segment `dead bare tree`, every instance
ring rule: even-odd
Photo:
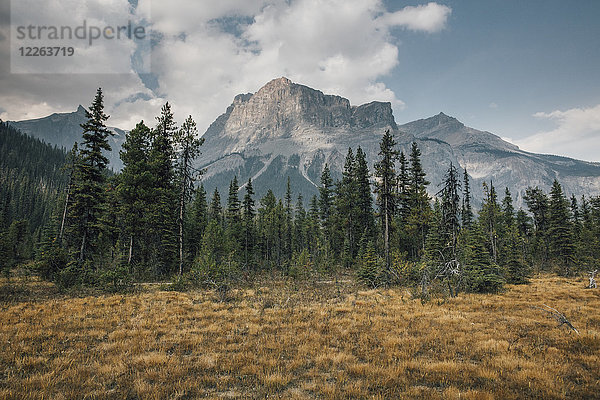
[[[538,309],[543,311],[549,314],[553,318],[559,322],[558,327],[565,325],[579,335],[578,331],[566,317],[565,315],[561,313],[557,310],[547,305],[543,304],[543,307],[533,306],[532,308]]]
[[[588,284],[587,288],[597,288],[597,285],[595,280],[595,276],[598,271],[597,268],[596,270],[587,272],[590,276],[589,277],[589,286]]]

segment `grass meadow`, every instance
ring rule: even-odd
[[[321,398],[327,399],[412,398],[510,399],[515,398],[600,398],[600,290],[584,289],[587,280],[539,276],[530,285],[508,286],[505,292],[495,295],[460,294],[458,298],[433,298],[424,304],[406,288],[366,290],[349,279],[339,282],[325,281],[297,282],[277,279],[230,291],[228,300],[222,302],[213,291],[171,292],[158,287],[139,289],[135,293],[78,297],[59,294],[51,285],[32,278],[2,283],[0,302],[0,399],[76,399]],[[558,309],[579,331],[579,335],[535,307],[545,304]]]

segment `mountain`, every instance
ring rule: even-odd
[[[353,107],[346,98],[332,95],[292,82],[286,78],[279,78],[270,82],[253,94],[239,94],[226,111],[213,122],[204,135],[205,142],[197,165],[205,169],[203,183],[209,194],[216,186],[222,194],[227,192],[230,180],[236,175],[241,185],[251,177],[258,196],[262,196],[271,187],[277,196],[283,196],[288,176],[295,195],[302,192],[306,202],[309,196],[318,193],[319,178],[324,165],[328,162],[335,179],[340,177],[348,147],[352,147],[355,152],[359,145],[366,153],[371,169],[378,158],[379,142],[386,129],[391,130],[398,144],[398,148],[408,154],[414,140],[422,151],[422,161],[430,184],[429,191],[432,196],[436,193],[450,162],[467,169],[472,179],[472,191],[476,203],[481,202],[483,195],[482,182],[492,180],[501,197],[505,186],[509,187],[518,206],[522,205],[525,189],[529,186],[539,186],[547,191],[556,177],[562,183],[566,192],[578,195],[598,194],[600,190],[600,164],[575,160],[570,158],[529,153],[491,133],[469,128],[454,118],[441,113],[433,117],[397,126],[389,103],[375,102]]]
[[[475,198],[483,197],[482,182],[492,180],[499,192],[506,187],[510,189],[517,204],[522,205],[525,189],[529,186],[538,186],[548,191],[554,179],[558,179],[566,193],[579,195],[600,194],[600,164],[551,155],[536,154],[524,151],[517,146],[507,142],[492,133],[469,128],[454,118],[441,113],[436,116],[399,126],[399,129],[418,138],[427,138],[440,140],[450,145],[461,167],[467,169],[469,174],[474,181]]]
[[[258,199],[271,188],[277,197],[284,197],[288,176],[295,196],[301,192],[307,204],[311,195],[318,193],[321,172],[326,162],[330,166],[334,179],[340,178],[348,148],[355,150],[360,146],[366,153],[371,171],[378,157],[379,143],[383,134],[387,129],[391,130],[400,150],[408,155],[412,141],[417,143],[422,152],[422,161],[430,184],[428,189],[431,196],[437,193],[450,162],[467,169],[472,179],[471,186],[475,206],[482,201],[483,195],[482,182],[492,180],[501,198],[505,187],[509,187],[518,206],[522,206],[525,189],[529,186],[538,186],[547,191],[555,178],[560,181],[566,193],[579,195],[596,195],[600,193],[600,164],[582,161],[564,157],[529,153],[491,133],[470,128],[451,116],[441,113],[435,116],[399,125],[395,121],[390,103],[374,102],[354,107],[346,98],[324,93],[281,77],[271,81],[255,93],[237,95],[230,106],[210,126],[204,134],[205,142],[196,166],[206,169],[202,181],[209,194],[217,187],[225,199],[231,179],[236,175],[241,186],[251,177]],[[81,141],[81,123],[85,122],[85,109],[80,105],[76,112],[51,115],[40,119],[8,123],[21,131],[46,142],[69,150],[75,141]],[[109,139],[113,151],[108,155],[111,167],[117,171],[122,167],[118,154],[127,132],[117,128],[109,128],[116,134]]]
[[[241,185],[251,177],[258,196],[262,196],[270,187],[278,197],[284,195],[288,176],[295,194],[301,192],[307,201],[312,194],[317,194],[321,173],[325,163],[329,164],[335,179],[340,177],[348,147],[352,147],[354,151],[361,145],[372,167],[376,159],[382,134],[388,129],[392,130],[403,151],[408,151],[411,141],[416,140],[422,149],[435,157],[456,161],[450,146],[437,140],[419,139],[399,131],[393,116],[390,103],[374,102],[359,106],[351,106],[347,99],[337,96],[329,95],[302,85],[296,84],[284,77],[271,81],[254,94],[239,94],[223,115],[219,116],[204,134],[205,141],[198,164],[206,170],[203,180],[206,189],[212,191],[216,187],[222,192],[227,190],[230,180],[236,175]],[[424,160],[426,168],[432,169],[433,158]],[[434,179],[441,179],[442,175],[432,172]]]
[[[8,121],[8,124],[26,134],[39,139],[47,143],[69,151],[75,142],[82,143],[82,127],[79,125],[87,121],[84,107],[80,105],[75,112],[67,113],[55,113],[49,116],[37,119],[18,121]],[[106,154],[110,162],[109,167],[116,171],[122,169],[122,163],[119,157],[119,151],[123,142],[125,141],[125,131],[118,128],[108,127],[115,135],[109,137],[109,142],[113,151]]]

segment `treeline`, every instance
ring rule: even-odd
[[[20,263],[34,258],[37,244],[43,236],[42,229],[49,221],[60,196],[67,183],[66,175],[62,168],[65,163],[66,155],[64,151],[21,133],[6,123],[0,121],[0,270],[6,274],[12,268]]]
[[[322,171],[318,196],[307,199],[293,192],[288,180],[287,194],[280,200],[270,190],[262,199],[255,198],[251,179],[246,182],[231,181],[228,193],[207,193],[201,183],[202,172],[192,166],[203,145],[191,116],[178,128],[167,102],[151,128],[142,121],[128,134],[120,155],[125,168],[118,175],[108,175],[105,151],[109,149],[102,93],[99,89],[83,127],[82,145],[72,150],[67,167],[69,179],[66,195],[50,207],[56,212],[46,230],[52,233],[40,241],[39,269],[43,276],[65,286],[85,284],[118,286],[134,280],[161,280],[177,277],[177,282],[226,288],[230,283],[269,269],[301,280],[317,273],[335,273],[338,268],[354,270],[359,280],[373,287],[396,284],[416,286],[424,297],[434,288],[455,296],[459,291],[495,292],[506,283],[525,283],[533,270],[546,270],[568,275],[597,266],[600,255],[600,198],[567,199],[557,180],[548,194],[537,188],[528,188],[525,197],[527,210],[516,210],[508,187],[500,197],[492,183],[484,184],[485,199],[477,215],[472,208],[468,172],[451,164],[433,199],[427,194],[428,183],[417,144],[413,143],[410,154],[399,153],[390,131],[383,135],[378,159],[371,174],[362,148],[348,150],[341,180],[334,182],[327,164]]]

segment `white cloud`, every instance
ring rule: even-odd
[[[394,13],[390,13],[385,15],[381,18],[386,26],[393,25],[416,31],[423,31],[431,33],[438,32],[445,28],[447,20],[452,11],[450,7],[432,2],[425,5],[415,6],[408,6]]]
[[[210,18],[214,19],[229,15],[253,18],[249,24],[239,23],[240,35],[230,33],[209,22],[204,10],[195,14],[200,16],[193,23],[185,24],[186,40],[181,40],[178,29],[167,26],[164,33],[173,35],[164,39],[154,52],[153,65],[159,77],[160,89],[173,103],[174,109],[197,118],[201,131],[220,113],[224,111],[236,94],[243,92],[253,92],[275,77],[286,76],[293,81],[349,98],[353,105],[375,100],[392,102],[397,110],[405,104],[379,80],[398,65],[398,49],[390,34],[390,29],[399,26],[428,33],[443,29],[451,9],[432,3],[419,7],[408,7],[393,14],[386,12],[381,0],[299,0],[291,1],[275,0],[270,1],[251,1],[242,8],[224,6],[211,11]],[[162,26],[163,17],[158,15],[155,6],[152,10],[156,28]],[[191,7],[188,12],[194,15]]]
[[[600,161],[600,104],[590,108],[575,108],[565,111],[539,112],[533,115],[536,118],[555,122],[557,126],[552,131],[541,132],[515,142],[521,147],[526,150],[543,153],[558,154],[591,161]]]
[[[293,81],[349,98],[353,105],[375,100],[392,102],[397,111],[405,105],[381,80],[398,65],[398,40],[390,35],[391,30],[397,27],[425,33],[437,32],[445,27],[451,11],[449,7],[434,3],[413,7],[406,7],[394,13],[387,12],[381,0],[203,0],[202,5],[186,0],[159,1],[155,0],[139,0],[136,18],[148,20],[161,38],[152,55],[152,70],[157,79],[158,87],[153,94],[136,75],[92,75],[80,77],[48,75],[0,76],[0,84],[3,88],[0,99],[5,111],[0,117],[14,119],[30,118],[31,114],[73,110],[78,103],[89,104],[98,85],[103,87],[111,124],[131,129],[140,117],[151,124],[165,99],[172,104],[176,119],[181,122],[189,114],[195,118],[201,133],[229,105],[236,94],[256,91],[271,79],[285,75]],[[114,13],[128,5],[127,0],[90,0],[84,4],[109,4],[107,13]],[[59,6],[62,0],[52,0],[45,3]],[[75,10],[82,5],[73,5]]]

